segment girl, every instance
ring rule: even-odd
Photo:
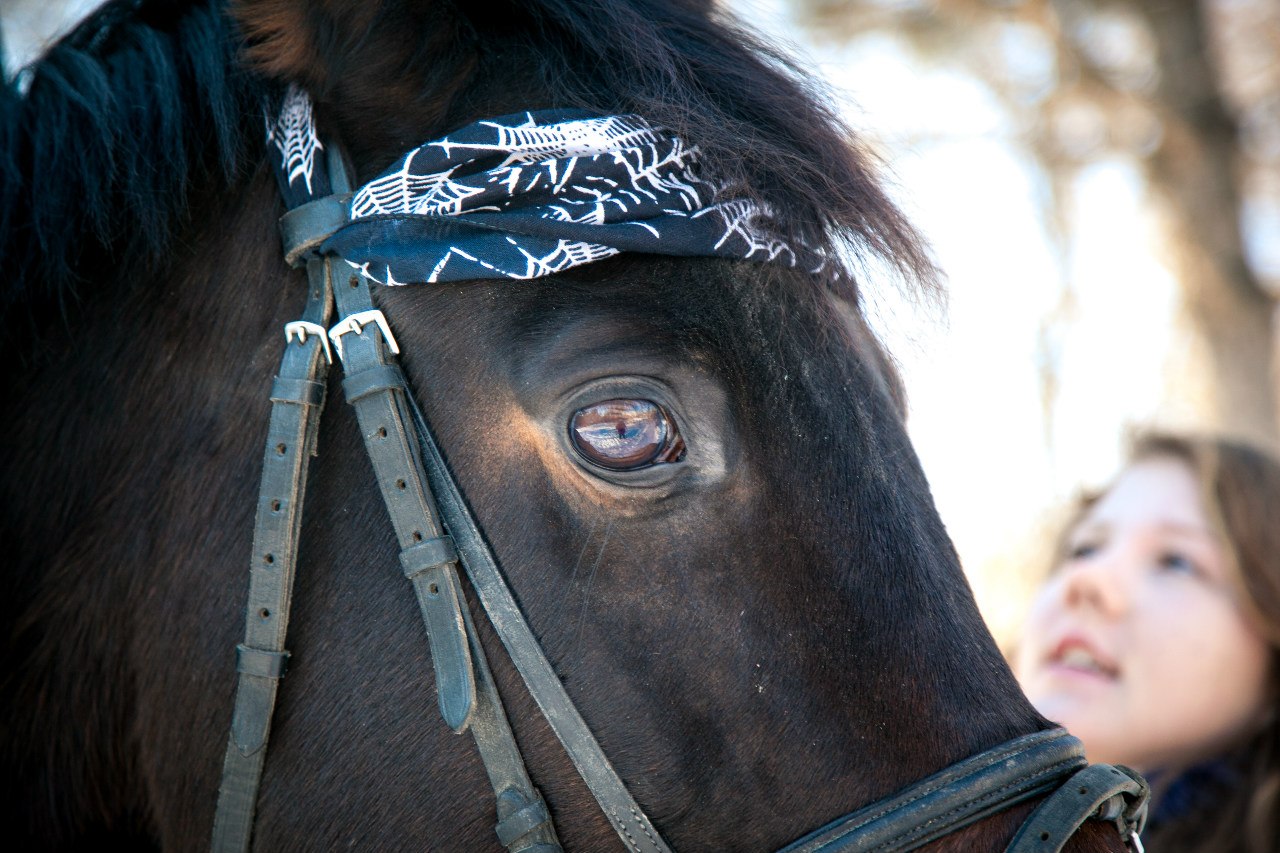
[[[1104,492],[1083,502],[1063,537],[1052,575],[1035,600],[1014,665],[1025,691],[1040,711],[1081,738],[1092,761],[1127,764],[1144,773],[1152,783],[1154,802],[1144,841],[1150,853],[1277,853],[1280,849],[1280,469],[1280,464],[1256,450],[1227,440],[1150,435],[1137,441],[1126,468]]]

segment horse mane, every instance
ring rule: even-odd
[[[238,68],[235,59],[241,42],[218,0],[201,0],[187,7],[150,0],[114,0],[98,10],[0,90],[0,266],[12,272],[0,293],[0,343],[27,336],[55,311],[65,311],[88,281],[105,276],[124,277],[141,265],[160,265],[177,230],[188,219],[191,189],[210,179],[231,182],[260,150],[262,83]]]
[[[640,114],[699,145],[709,173],[745,188],[777,213],[788,236],[815,244],[830,256],[854,262],[877,258],[881,270],[899,273],[903,281],[931,293],[940,277],[923,240],[884,191],[880,165],[841,116],[825,83],[810,70],[714,4],[691,0],[636,0],[602,3],[591,0],[539,0],[510,3],[513,20],[528,15],[534,32],[547,41],[545,75],[548,88],[573,106],[603,107]],[[843,296],[857,300],[852,279],[825,281]]]

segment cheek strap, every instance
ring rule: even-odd
[[[1073,834],[1088,819],[1113,821],[1121,835],[1137,853],[1144,853],[1139,836],[1145,823],[1147,803],[1150,791],[1147,782],[1135,771],[1121,765],[1096,764],[1089,766],[1073,775],[1056,791],[1043,801],[1024,823],[1005,853],[1059,853]]]

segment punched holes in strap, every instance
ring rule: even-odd
[[[343,389],[348,402],[353,404],[357,401],[372,394],[390,390],[403,390],[405,386],[405,379],[399,367],[394,365],[378,365],[347,376],[343,381]]]
[[[323,404],[325,388],[324,384],[320,382],[306,379],[291,379],[277,376],[273,382],[270,398],[272,402],[286,402],[302,405],[319,406]]]
[[[400,557],[405,576],[411,580],[434,568],[456,562],[459,557],[452,539],[448,534],[424,540],[402,551]]]
[[[256,676],[277,679],[283,676],[287,668],[287,662],[290,655],[287,651],[278,652],[254,648],[243,644],[238,644],[236,648],[237,652],[237,671],[243,673]]]

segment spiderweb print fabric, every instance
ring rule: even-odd
[[[267,128],[268,150],[274,160],[287,206],[291,208],[312,198],[327,195],[330,191],[327,176],[322,167],[323,158],[317,161],[316,154],[324,149],[318,138],[312,115],[312,106],[309,96],[297,86],[289,86],[274,122],[268,121]],[[313,178],[320,178],[322,182],[313,183]]]
[[[601,116],[579,110],[547,110],[481,121],[411,150],[382,175],[360,188],[351,199],[351,221],[321,245],[321,252],[338,254],[370,280],[390,285],[482,279],[527,279],[545,276],[628,251],[680,256],[712,256],[773,262],[817,272],[827,264],[821,254],[785,242],[771,230],[769,211],[698,174],[698,149],[637,116]],[[327,187],[310,112],[299,105],[292,90],[270,132],[282,189],[291,207],[296,197],[323,194]]]

